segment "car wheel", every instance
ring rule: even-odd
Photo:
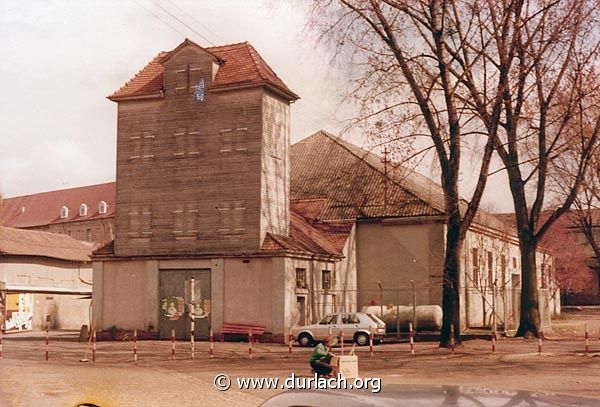
[[[368,344],[369,344],[369,335],[363,332],[360,332],[355,334],[355,338],[354,339],[356,344],[360,346],[364,346]]]
[[[311,335],[307,333],[303,333],[298,336],[298,342],[300,346],[307,347],[312,345],[313,341],[313,339]]]

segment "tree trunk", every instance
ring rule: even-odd
[[[540,327],[539,293],[537,285],[536,252],[537,244],[535,240],[530,237],[519,233],[519,243],[521,255],[521,280],[522,284],[521,293],[520,321],[516,336],[528,338],[532,336],[539,337]]]
[[[460,273],[460,256],[464,240],[460,238],[460,217],[458,221],[449,221],[447,228],[445,259],[444,265],[442,305],[443,311],[443,322],[440,339],[440,347],[448,347],[450,344],[451,325],[454,325],[455,345],[461,344],[460,327],[459,277]]]

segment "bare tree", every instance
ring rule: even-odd
[[[598,141],[600,118],[590,116],[598,104],[598,79],[595,71],[600,43],[596,32],[597,14],[595,2],[586,0],[566,1],[538,1],[520,1],[523,12],[515,22],[521,28],[516,39],[517,60],[504,95],[503,131],[497,133],[496,149],[507,173],[515,211],[515,215],[521,253],[522,279],[520,322],[516,336],[539,336],[540,322],[536,252],[538,244],[550,227],[573,203],[586,173],[590,159]],[[553,185],[556,171],[570,174],[568,180],[563,179],[563,198],[544,222],[540,222],[540,214],[546,204],[547,192]],[[570,156],[568,172],[558,164],[564,154]],[[501,24],[498,18],[491,18],[492,25]]]
[[[408,143],[418,152],[433,151],[440,169],[447,221],[442,304],[444,315],[440,346],[447,346],[450,338],[450,326],[454,325],[456,340],[460,343],[459,310],[460,255],[466,233],[474,219],[486,184],[492,153],[505,127],[506,94],[510,88],[511,73],[520,54],[523,15],[523,2],[505,2],[499,7],[491,0],[483,5],[477,0],[368,0],[324,0],[312,2],[311,23],[335,46],[337,59],[352,68],[353,80],[346,96],[357,101],[361,112],[353,124],[368,127],[387,140]],[[469,201],[463,201],[459,193],[459,176],[462,171],[472,167],[474,162],[478,169],[475,185]]]
[[[443,298],[444,318],[441,345],[446,345],[452,321],[458,332],[458,311],[459,255],[465,234],[473,220],[486,183],[492,153],[495,148],[507,172],[515,210],[522,262],[522,288],[519,336],[539,335],[540,321],[535,254],[538,242],[553,222],[569,208],[575,197],[597,138],[599,125],[588,131],[576,131],[578,114],[587,112],[595,102],[597,85],[594,69],[598,55],[598,34],[595,28],[597,11],[592,0],[506,0],[502,1],[436,0],[407,1],[397,0],[329,0],[314,2],[311,20],[336,47],[337,55],[355,69],[355,79],[348,93],[358,102],[361,109],[356,124],[368,125],[388,140],[413,140],[421,138],[430,141],[420,151],[434,151],[441,170],[441,182],[445,196],[447,231]],[[553,158],[575,146],[579,152],[567,197],[543,225],[538,225],[539,215],[544,206]],[[478,143],[483,146],[469,153],[468,159],[479,163],[477,182],[468,205],[462,210],[458,190],[458,177],[461,170],[461,158],[466,149]]]

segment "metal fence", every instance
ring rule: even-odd
[[[322,290],[312,294],[306,322],[316,322],[326,314],[333,312],[342,312],[365,311],[382,317],[388,326],[388,332],[406,331],[410,321],[421,330],[437,330],[441,324],[442,315],[441,311],[442,291],[441,285],[430,285],[424,286],[353,290]],[[493,287],[460,287],[461,324],[464,329],[494,329],[501,331],[510,331],[517,328],[519,321],[521,294],[520,288],[504,287],[497,289]],[[550,325],[551,317],[560,313],[560,294],[559,290],[539,289],[539,304],[542,327]]]

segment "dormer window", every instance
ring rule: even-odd
[[[106,214],[107,212],[108,205],[105,201],[101,201],[99,204],[98,208],[99,214]]]
[[[82,203],[79,208],[79,216],[87,216],[88,212],[88,206],[86,204]]]
[[[62,206],[60,210],[60,218],[63,219],[64,219],[68,218],[69,214],[69,208],[65,206]]]

